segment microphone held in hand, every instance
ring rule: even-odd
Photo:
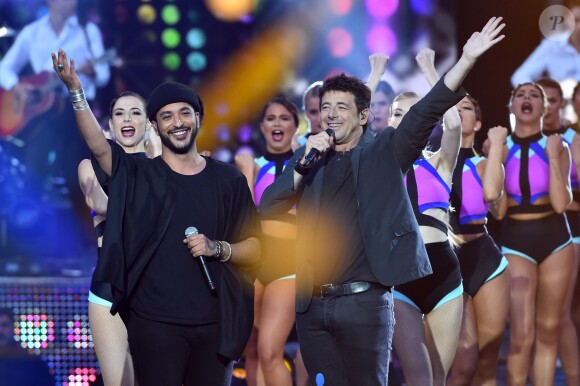
[[[215,291],[216,289],[215,284],[213,280],[210,272],[206,264],[205,259],[203,256],[199,256],[198,258],[200,262],[205,278],[209,287],[211,291]],[[194,234],[198,234],[198,232],[197,228],[189,226],[185,231],[185,236],[188,237]]]
[[[304,163],[302,164],[303,168],[309,168],[312,164],[313,162],[320,153],[319,149],[311,148],[309,152],[305,157],[304,159]],[[334,130],[330,129],[326,129],[325,132],[335,140],[335,135]]]

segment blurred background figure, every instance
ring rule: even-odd
[[[395,97],[395,93],[387,81],[381,80],[378,84],[376,89],[372,97],[370,109],[372,114],[370,124],[367,129],[374,136],[381,131],[388,127],[389,109]]]
[[[543,39],[537,47],[512,75],[511,82],[514,87],[523,83],[535,81],[544,76],[548,76],[559,82],[563,81],[567,79],[580,80],[580,3],[576,3],[572,2],[570,9],[574,17],[575,27],[568,39],[560,39],[553,37]]]
[[[86,87],[86,96],[91,101],[95,99],[97,88],[105,85],[109,80],[110,74],[100,29],[93,23],[77,16],[78,0],[46,0],[47,13],[23,27],[0,62],[0,105],[2,109],[0,116],[0,136],[18,147],[19,158],[26,169],[26,181],[33,192],[31,199],[42,206],[70,212],[71,208],[82,209],[83,199],[77,182],[75,165],[88,154],[76,129],[72,107],[66,101],[66,92],[53,75],[49,58],[51,53],[63,47],[77,59],[77,67]],[[69,247],[64,251],[58,251],[60,255],[69,254],[78,256],[82,251],[77,237],[73,236],[65,245]],[[71,234],[76,226],[64,226],[59,232]]]

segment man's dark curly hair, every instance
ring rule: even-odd
[[[320,98],[321,102],[325,93],[331,91],[339,91],[353,94],[355,98],[355,103],[357,108],[357,112],[359,113],[370,107],[371,94],[370,90],[360,79],[343,74],[327,78],[320,89]]]

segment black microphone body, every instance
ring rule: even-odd
[[[302,165],[305,168],[309,168],[313,162],[320,153],[319,149],[311,148],[309,152],[304,158],[304,161]],[[335,135],[334,130],[330,129],[326,129],[325,132],[330,136],[334,138],[335,138]]]
[[[199,256],[198,258],[200,262],[202,269],[208,285],[211,291],[215,291],[216,289],[215,284],[212,277],[210,272],[206,264],[205,259],[203,256]],[[198,234],[198,232],[197,228],[193,227],[188,227],[185,231],[185,236],[188,237],[194,234]]]

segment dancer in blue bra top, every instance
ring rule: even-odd
[[[110,284],[97,282],[92,279],[89,294],[89,318],[91,333],[101,372],[105,384],[118,385],[133,385],[135,381],[133,365],[128,345],[126,328],[119,314],[111,315],[110,308],[113,300]],[[137,157],[145,157],[145,142],[148,123],[146,113],[146,103],[143,97],[135,93],[125,92],[111,102],[109,126],[113,138],[128,153],[133,154]],[[91,211],[96,232],[99,251],[101,246],[106,219],[108,197],[106,192],[101,188],[89,159],[84,159],[79,165],[78,170],[79,182],[87,203]],[[151,140],[156,141],[155,134],[150,134]]]
[[[461,123],[455,107],[444,115],[445,129],[441,149],[427,158],[417,160],[407,174],[406,179],[407,190],[417,218],[422,236],[434,274],[395,287],[394,292],[396,321],[393,340],[394,346],[402,366],[406,381],[411,385],[437,385],[444,384],[455,354],[461,325],[463,288],[458,260],[447,238],[447,219],[452,171],[455,165],[461,138]],[[396,97],[392,103],[389,124],[396,128],[401,119],[418,98],[414,93],[405,93]],[[417,56],[417,64],[432,86],[439,77],[434,68],[434,51],[425,48]]]
[[[463,299],[464,303],[462,328],[455,358],[447,381],[449,386],[493,383],[495,379],[500,348],[508,317],[510,290],[510,278],[506,260],[488,233],[485,224],[490,203],[501,197],[504,173],[502,163],[502,152],[507,134],[506,127],[495,127],[486,131],[482,130],[481,110],[478,103],[473,97],[468,95],[459,102],[457,106],[462,122],[462,145],[454,172],[451,196],[451,204],[454,209],[450,214],[450,223],[456,243],[455,251],[460,263],[464,289]],[[474,150],[475,137],[481,133],[489,139],[490,146],[487,158],[477,155]]]
[[[560,135],[555,134],[548,137],[542,135],[542,118],[548,106],[544,90],[536,84],[527,83],[514,88],[510,100],[510,111],[515,117],[514,131],[507,143],[507,158],[505,162],[505,192],[498,213],[499,219],[506,215],[502,240],[502,251],[509,262],[511,277],[510,334],[510,346],[507,359],[508,378],[515,384],[525,384],[531,369],[530,377],[535,380],[553,380],[556,363],[558,338],[562,311],[572,274],[574,260],[571,235],[564,212],[572,200],[569,182],[570,164],[570,154],[567,146]],[[532,346],[533,356],[531,364]]]
[[[573,273],[567,293],[566,301],[562,311],[562,316],[558,349],[559,356],[566,379],[568,385],[580,384],[580,344],[577,331],[573,321],[571,309],[574,297],[580,297],[580,287],[575,291],[580,259],[580,194],[576,164],[580,161],[580,150],[576,144],[580,139],[572,128],[565,126],[560,112],[566,104],[560,84],[551,78],[541,78],[537,82],[545,91],[549,104],[548,110],[543,119],[543,130],[544,135],[560,134],[570,148],[572,159],[570,171],[570,180],[573,197],[573,201],[567,209],[566,214],[573,239],[574,263]],[[574,141],[576,146],[571,146]]]

